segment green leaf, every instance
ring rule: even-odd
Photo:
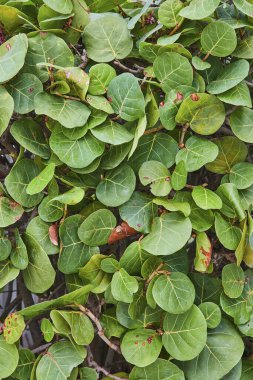
[[[250,126],[253,126],[252,118],[253,116],[253,110],[249,109],[245,107],[238,107],[232,114],[230,118],[230,122],[231,128],[234,134],[241,140],[249,143],[253,143],[253,128]]]
[[[28,267],[23,271],[23,278],[27,289],[34,293],[43,293],[47,290],[53,285],[55,278],[55,272],[47,255],[36,240],[30,235],[24,233],[23,239],[27,249],[29,261]]]
[[[94,247],[90,248],[83,244],[78,235],[78,229],[82,223],[83,218],[79,215],[72,215],[67,218],[64,221],[61,225],[59,230],[59,234],[62,245],[62,249],[61,254],[58,261],[58,267],[61,272],[65,274],[76,273],[89,261],[93,254],[99,253],[98,247]]]
[[[194,358],[201,352],[205,345],[207,336],[207,326],[206,321],[202,313],[194,304],[188,311],[181,315],[166,314],[163,324],[164,334],[162,338],[163,344],[168,353],[174,358],[181,361],[188,361]]]
[[[53,254],[58,253],[59,249],[57,246],[53,245],[50,239],[49,232],[50,224],[49,224],[45,222],[38,216],[34,218],[33,218],[28,225],[26,231],[29,235],[33,236],[35,240],[37,240],[39,244],[45,252],[49,255]]]
[[[189,123],[192,130],[197,133],[203,135],[209,135],[215,133],[222,125],[225,119],[225,110],[224,106],[221,101],[212,95],[206,94],[194,94],[194,96],[190,96],[183,101],[176,116],[176,122],[180,124],[184,124]]]
[[[203,139],[196,136],[192,136],[186,141],[185,148],[182,149],[177,153],[176,160],[177,165],[180,161],[184,161],[186,165],[186,170],[189,172],[193,172],[200,169],[204,165],[209,162],[211,162],[217,157],[218,153],[218,148],[215,144],[208,140]]]
[[[235,50],[237,43],[236,33],[232,27],[228,24],[220,20],[213,22],[208,24],[204,29],[201,35],[201,44],[204,51],[214,56],[221,57],[225,57],[231,54]]]
[[[184,375],[182,371],[174,364],[171,361],[158,358],[156,361],[143,369],[137,366],[133,368],[130,374],[130,380],[147,380],[160,379],[158,378],[165,380],[184,380]]]
[[[126,270],[130,275],[139,275],[142,265],[147,258],[151,256],[149,254],[143,250],[139,241],[135,241],[128,246],[120,259],[120,266]]]
[[[231,323],[225,320],[222,321],[216,329],[209,330],[206,345],[202,352],[193,360],[184,363],[183,368],[188,380],[216,380],[220,379],[225,375],[237,364],[241,357],[244,349],[244,345],[240,336]]]
[[[64,212],[64,208],[63,204],[58,201],[54,200],[54,196],[52,195],[53,196],[48,196],[43,199],[38,208],[39,215],[42,220],[46,222],[55,222],[59,220],[63,215]]]
[[[115,273],[114,273],[111,284],[111,289],[113,297],[118,301],[124,302],[127,303],[131,303],[133,300],[133,294],[137,292],[138,288],[138,283],[136,279],[128,274],[123,268]]]
[[[59,158],[63,162],[67,165],[73,168],[84,168],[90,165],[97,157],[101,156],[104,151],[105,147],[103,143],[99,141],[89,133],[80,139],[76,140],[71,140],[66,137],[63,133],[61,129],[59,129],[51,134],[49,142],[50,146],[53,151]]]
[[[89,73],[90,81],[88,91],[91,95],[101,95],[106,93],[108,89],[108,87],[112,79],[116,77],[116,72],[114,68],[109,65],[105,63],[101,63],[99,64],[94,65],[90,68]]]
[[[4,29],[7,33],[8,34],[13,34],[20,26],[24,24],[24,20],[20,18],[26,16],[19,9],[15,8],[12,6],[4,5],[0,5],[0,21]],[[9,2],[9,4],[13,3],[14,2]],[[17,5],[15,3],[11,5]]]
[[[129,226],[140,232],[145,233],[150,232],[152,222],[157,213],[157,208],[152,201],[152,197],[147,194],[140,192],[134,192],[129,201],[127,202],[119,208],[119,212],[122,219],[127,222]]]
[[[81,202],[84,197],[85,193],[85,192],[82,188],[78,187],[74,187],[68,191],[53,198],[53,200],[54,200],[66,205],[75,205]]]
[[[6,90],[3,86],[0,86],[0,95],[1,99],[0,110],[1,114],[0,121],[0,136],[1,136],[8,126],[14,110],[14,103],[13,99]]]
[[[27,187],[26,191],[29,195],[33,195],[39,193],[44,190],[44,189],[52,179],[54,175],[55,169],[55,164],[53,163],[51,163],[42,170],[39,175],[32,180]]]
[[[210,302],[205,302],[203,303],[202,303],[198,306],[205,318],[206,319],[207,327],[210,329],[216,328],[220,323],[221,321],[221,311],[219,307],[219,306],[214,303]]]
[[[187,182],[187,174],[186,165],[184,161],[179,161],[174,170],[171,177],[171,184],[173,189],[176,190],[180,190],[184,188]]]
[[[9,344],[5,341],[3,336],[0,336],[0,349],[1,353],[0,358],[0,366],[1,376],[2,378],[6,378],[12,374],[16,368],[18,364],[19,359],[19,355],[18,350],[15,344]]]
[[[91,132],[97,139],[106,143],[109,143],[113,145],[120,145],[128,142],[132,140],[133,140],[133,134],[129,132],[127,128],[110,120],[106,120],[103,124],[91,129]]]
[[[136,365],[139,367],[145,367],[152,363],[156,361],[160,353],[162,346],[162,341],[160,336],[154,330],[148,329],[137,329],[132,331],[127,332],[123,338],[121,345],[122,354],[129,363]]]
[[[179,213],[164,214],[159,218],[155,218],[153,224],[151,228],[151,233],[142,240],[142,248],[153,255],[169,255],[174,253],[181,249],[185,245],[189,239],[191,235],[192,228],[191,223],[189,219],[184,217]],[[169,234],[170,238],[168,241],[168,235]]]
[[[112,79],[109,85],[107,95],[115,112],[123,119],[127,121],[133,121],[144,115],[145,107],[145,102],[143,94],[139,85],[138,80],[133,74],[128,73],[124,73]]]
[[[217,213],[215,216],[215,230],[219,240],[223,244],[225,248],[232,250],[236,249],[240,241],[241,237],[241,231],[239,227],[233,226],[230,222],[225,220],[221,215]]]
[[[14,110],[16,113],[25,114],[30,112],[34,110],[34,99],[37,94],[43,91],[43,87],[41,82],[35,75],[27,73],[23,73],[18,76],[8,83],[7,88],[13,98],[14,102]]]
[[[14,280],[18,277],[20,271],[16,268],[8,261],[1,261],[0,264],[0,288],[2,288],[10,282]],[[0,363],[0,367],[1,369],[1,365]]]
[[[31,379],[31,374],[33,366],[35,362],[35,356],[33,352],[28,349],[19,349],[19,360],[18,365],[16,369],[12,375],[13,376],[18,379],[22,380],[26,380]]]
[[[0,211],[1,209],[0,216],[0,228],[6,227],[15,223],[22,217],[24,211],[21,205],[20,205],[14,201],[7,198],[8,197],[0,196]]]
[[[229,176],[230,182],[234,184],[235,185],[237,189],[245,189],[249,187],[253,184],[253,165],[250,163],[245,162],[243,163],[238,163],[231,168]]]
[[[166,167],[161,163],[157,161],[148,161],[143,163],[139,171],[139,175],[140,181],[142,185],[146,186],[150,183],[150,189],[152,193],[157,196],[165,196],[169,194],[172,188],[170,183],[171,179],[170,173]]]
[[[97,62],[109,62],[115,59],[124,59],[131,51],[133,46],[133,42],[125,20],[119,15],[111,13],[102,16],[89,22],[89,23],[84,30],[83,35],[83,41],[89,58]]]
[[[194,56],[192,59],[192,64],[196,70],[200,70],[200,71],[208,69],[211,67],[211,64],[207,62],[202,60],[202,59],[197,56]]]
[[[235,185],[231,183],[225,183],[221,185],[220,185],[216,192],[219,195],[223,202],[221,212],[228,217],[231,218],[238,216],[240,222],[241,221],[245,219],[245,214],[239,193]]]
[[[57,121],[61,124],[66,128],[70,128],[79,127],[83,126],[87,121],[90,114],[90,111],[87,106],[78,101],[66,99],[52,95],[43,92],[35,96],[35,112],[39,115],[46,115]]]
[[[31,160],[27,159],[19,160],[5,179],[5,185],[8,192],[15,201],[25,207],[32,207],[38,204],[43,198],[43,194],[28,195],[26,192],[27,187],[31,180],[39,174],[39,169],[36,164]]]
[[[82,101],[85,101],[85,98],[88,90],[89,84],[89,78],[87,73],[80,68],[74,67],[67,67],[67,68],[57,71],[56,76],[55,74],[55,79],[61,80],[66,82],[68,85],[72,94],[79,97]]]
[[[33,74],[39,78],[44,84],[49,78],[48,68],[44,66],[38,65],[42,63],[45,64],[51,63],[62,67],[70,67],[74,66],[74,57],[71,51],[63,39],[53,34],[53,33],[44,32],[42,33],[37,33],[28,39],[29,45],[24,67],[24,72]]]
[[[41,380],[57,378],[59,380],[67,380],[71,373],[73,369],[77,366],[82,363],[86,355],[86,350],[82,347],[75,347],[71,342],[67,341],[61,341],[52,345],[41,359],[38,364],[36,371],[36,379]]]
[[[49,147],[47,143],[41,127],[36,121],[28,119],[21,119],[15,121],[12,125],[10,131],[12,135],[19,144],[29,151],[43,158],[47,159],[50,155],[50,151]]]
[[[162,3],[158,10],[158,18],[161,24],[162,24],[168,28],[170,28],[176,26],[176,25],[181,23],[182,19],[179,14],[183,7],[183,3],[179,0],[166,0],[166,1]]]
[[[236,265],[237,264],[231,263],[233,264],[228,264],[223,268],[222,273],[222,285],[225,293],[228,297],[232,298],[236,298],[240,297],[243,291],[245,282],[245,278],[244,273],[241,267]]]
[[[110,104],[109,100],[108,100],[103,96],[101,96],[87,95],[86,100],[89,105],[95,109],[105,112],[108,114],[114,114],[113,109]]]
[[[158,277],[154,284],[152,292],[155,302],[164,310],[170,313],[177,314],[181,314],[190,309],[193,304],[195,297],[195,292],[194,287],[192,283],[188,277],[184,273],[174,272],[167,275],[162,275]]]
[[[5,322],[5,327],[3,333],[4,338],[7,343],[9,344],[13,344],[19,340],[26,326],[24,320],[23,316],[20,315],[16,313],[12,313],[14,314],[11,314],[5,319],[4,324]]]
[[[225,103],[231,104],[237,106],[243,106],[251,108],[252,107],[252,103],[249,89],[247,85],[247,84],[243,81],[231,89],[221,94],[218,94],[218,98]]]
[[[80,372],[81,380],[96,380],[98,379],[98,375],[95,369],[86,367],[84,367],[80,369]]]
[[[145,135],[140,138],[138,146],[130,160],[130,164],[137,173],[144,162],[152,160],[162,162],[169,169],[175,162],[176,154],[178,150],[178,146],[176,142],[172,137],[167,134],[163,133],[158,133],[151,135]]]
[[[47,342],[51,342],[54,336],[54,329],[52,324],[49,319],[44,318],[42,321],[41,325],[41,329],[43,336],[44,340]]]
[[[220,2],[219,0],[193,0],[192,2],[180,11],[180,15],[188,19],[195,20],[200,20],[212,15],[212,14],[218,6]]]
[[[242,59],[235,62],[231,63],[224,67],[224,68],[213,81],[210,82],[207,87],[207,91],[212,94],[218,94],[223,93],[229,90],[237,85],[241,82],[248,76],[249,70],[249,65],[248,61]]]
[[[43,0],[44,3],[53,10],[62,14],[67,14],[71,13],[72,9],[73,9],[73,5],[71,0]]]
[[[82,242],[90,246],[94,246],[107,244],[109,236],[116,225],[116,219],[111,211],[105,209],[101,209],[94,212],[86,218],[79,228],[78,231],[78,235]]]
[[[245,14],[251,17],[253,17],[253,5],[251,1],[252,0],[234,0],[234,4],[238,9],[239,10]]]
[[[193,79],[193,71],[188,59],[177,53],[173,52],[165,53],[160,55],[155,59],[154,64],[154,72],[157,79],[161,82],[162,88],[166,93],[173,89],[180,85],[186,85],[191,86]]]
[[[85,281],[90,283],[93,287],[92,292],[95,293],[103,293],[108,287],[111,281],[111,276],[101,270],[101,261],[107,256],[99,254],[94,254],[86,265],[79,270],[79,277]]]
[[[245,160],[247,156],[248,151],[246,145],[240,140],[233,136],[226,136],[222,137],[216,138],[211,141],[219,148],[219,152],[216,158],[211,162],[206,165],[206,169],[214,173],[223,174],[229,173],[233,165],[234,165]],[[240,129],[241,127],[241,119],[240,121]]]
[[[106,174],[102,180],[98,185],[96,189],[96,195],[99,201],[105,205],[111,207],[116,207],[121,205],[128,201],[133,193],[135,189],[136,179],[133,170],[127,164],[122,164],[115,169],[106,173]]]
[[[253,58],[252,50],[253,46],[253,37],[251,36],[247,37],[246,38],[239,41],[236,49],[233,53],[233,56],[238,58],[251,59]]]
[[[202,186],[195,186],[192,192],[192,196],[195,202],[200,208],[205,210],[212,209],[221,209],[222,207],[222,201],[220,197],[212,191]]]
[[[1,70],[0,79],[0,83],[4,83],[11,79],[20,71],[24,64],[27,52],[28,46],[28,40],[26,34],[18,34],[13,37],[5,42],[0,46],[0,66]]]

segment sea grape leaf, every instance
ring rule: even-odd
[[[94,65],[90,68],[89,73],[90,81],[88,91],[91,95],[101,95],[106,93],[108,89],[108,87],[112,79],[116,77],[116,72],[114,68],[109,65],[105,63],[100,63],[95,65]]]
[[[18,350],[15,344],[8,344],[5,340],[3,336],[1,334],[0,339],[0,348],[1,352],[0,361],[0,366],[1,374],[2,378],[6,378],[10,376],[14,371],[16,368],[18,364],[19,359],[19,355]],[[8,363],[8,366],[5,364]]]
[[[182,17],[193,20],[200,20],[212,15],[212,14],[218,6],[220,2],[219,0],[192,0],[190,4],[183,8],[179,13]]]
[[[146,186],[150,184],[150,189],[152,193],[157,196],[165,196],[169,194],[172,188],[170,183],[171,179],[170,173],[166,167],[159,161],[148,161],[143,163],[139,171],[139,175],[140,181],[142,185]]]
[[[212,209],[221,209],[222,207],[222,201],[220,197],[212,191],[202,186],[195,186],[193,190],[192,195],[193,199],[197,205],[201,208],[205,210]]]
[[[233,132],[238,138],[239,139],[248,143],[253,143],[253,110],[249,109],[245,107],[238,107],[232,114],[230,118],[230,125]]]
[[[118,301],[124,302],[127,303],[131,303],[133,300],[133,294],[137,292],[138,288],[138,283],[136,279],[132,276],[130,276],[123,268],[113,274],[111,285],[111,289],[113,297]]]
[[[219,20],[212,23],[209,23],[204,29],[201,35],[201,44],[204,51],[214,56],[221,57],[225,57],[231,54],[235,50],[237,43],[236,33],[232,27],[228,24],[222,21],[223,20]]]
[[[3,133],[7,128],[13,113],[14,109],[14,103],[13,99],[3,86],[0,85],[0,93],[1,99],[0,110],[1,114],[0,119],[0,137]]]
[[[1,211],[0,216],[0,228],[6,227],[15,223],[22,217],[24,211],[21,205],[10,199],[6,197],[2,196],[0,196],[0,207]]]
[[[230,263],[232,264],[228,264],[223,268],[222,273],[222,285],[225,293],[228,297],[233,298],[239,298],[242,293],[244,288],[245,280],[245,276],[243,271],[241,267],[236,265],[235,263]]]
[[[83,34],[83,41],[89,58],[97,62],[109,62],[115,59],[124,59],[131,51],[133,46],[133,42],[125,20],[119,15],[111,13],[112,14],[107,14],[97,19],[92,20],[85,28]]]
[[[108,98],[111,103],[112,107],[117,114],[123,119],[127,121],[133,121],[144,115],[145,107],[145,102],[143,94],[139,85],[138,80],[133,74],[128,73],[124,73],[112,79],[109,85],[107,94]]]
[[[44,190],[44,189],[52,179],[54,175],[55,169],[55,164],[53,163],[51,163],[42,170],[39,175],[32,180],[28,185],[26,191],[29,195],[33,195],[39,193]]]
[[[203,303],[202,303],[198,306],[205,318],[206,319],[207,327],[211,329],[215,328],[220,324],[221,320],[221,311],[219,307],[219,306],[214,303],[210,302],[205,302]]]
[[[166,0],[166,1],[162,3],[158,10],[158,18],[160,22],[161,23],[168,28],[174,27],[182,21],[182,17],[179,14],[183,7],[183,3],[179,0]]]
[[[129,376],[130,380],[152,380],[157,378],[158,379],[159,377],[164,380],[171,380],[169,379],[178,380],[184,380],[184,375],[182,371],[174,364],[171,361],[159,358],[155,361],[155,362],[151,364],[144,369],[139,367],[140,366],[135,366],[132,370]]]

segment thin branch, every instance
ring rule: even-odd
[[[47,343],[47,344],[42,345],[32,350],[32,351],[34,354],[38,354],[48,349],[51,345],[51,343]]]
[[[126,379],[112,374],[104,368],[99,365],[94,360],[93,356],[89,347],[87,347],[88,354],[87,356],[87,360],[89,367],[91,367],[95,369],[98,373],[101,373],[106,376],[112,378],[110,379],[119,380],[124,380]]]
[[[165,128],[164,127],[162,124],[161,126],[154,128],[146,130],[144,133],[146,135],[150,134],[155,133]]]
[[[182,130],[179,143],[179,148],[184,148],[185,144],[184,143],[185,136],[189,127],[189,124],[188,123],[186,124],[182,127]]]
[[[159,270],[163,267],[164,263],[163,261],[151,274],[147,280],[145,286],[146,284],[146,288],[148,285],[152,280],[158,273]]]
[[[144,67],[137,66],[139,67],[137,69],[133,69],[128,67],[123,64],[118,60],[114,60],[113,63],[113,64],[119,68],[124,71],[126,71],[135,75],[137,75],[143,73],[144,69]]]
[[[89,317],[96,326],[98,331],[98,334],[103,341],[112,349],[118,353],[121,354],[121,351],[118,345],[117,345],[112,342],[105,336],[104,331],[100,322],[96,316],[87,308],[79,304],[77,306],[81,312]]]

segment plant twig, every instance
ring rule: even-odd
[[[97,364],[99,363],[95,362],[93,356],[89,347],[87,347],[87,353],[88,351],[87,360],[89,367],[95,368],[94,369],[99,373],[103,373],[103,375],[104,375],[111,378],[111,379],[118,380],[126,380],[123,378],[112,374],[104,368]]]
[[[119,68],[124,71],[126,71],[135,75],[137,75],[141,73],[143,73],[144,69],[144,67],[137,66],[139,67],[137,69],[133,69],[128,67],[123,64],[118,60],[114,60],[113,63],[113,64]]]
[[[182,127],[182,130],[179,143],[179,148],[184,148],[185,144],[184,143],[184,139],[186,134],[189,127],[189,124],[188,123],[186,124]]]
[[[161,126],[154,128],[146,130],[144,133],[146,135],[150,134],[155,133],[165,128],[163,126],[162,124]]]
[[[36,354],[40,353],[48,349],[51,345],[51,343],[47,343],[47,344],[42,345],[33,349],[32,351],[35,355]]]
[[[117,345],[112,342],[105,336],[104,331],[100,322],[96,316],[87,308],[79,304],[77,306],[81,312],[89,317],[96,326],[98,331],[98,334],[103,341],[112,349],[118,353],[121,354],[121,351],[118,345]]]

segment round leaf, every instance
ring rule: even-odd
[[[154,363],[153,363],[143,369],[137,366],[133,368],[130,374],[130,380],[152,380],[156,379],[167,380],[184,380],[184,375],[182,371],[174,364],[171,361],[158,358]]]
[[[233,132],[239,139],[248,143],[253,143],[253,110],[243,107],[239,107],[233,112],[231,116],[230,121],[231,128]]]
[[[10,376],[14,371],[16,368],[18,364],[19,359],[19,355],[18,350],[15,344],[9,344],[5,341],[3,336],[0,336],[0,349],[1,353],[0,358],[0,366],[1,376],[2,378],[6,378]]]
[[[226,23],[220,20],[218,20],[207,25],[204,29],[201,35],[201,44],[204,51],[214,56],[221,57],[225,57],[231,54],[235,50],[237,43],[236,33],[232,27]]]
[[[8,126],[9,123],[14,110],[14,103],[13,99],[6,90],[3,86],[0,86],[0,95],[1,99],[0,110],[1,115],[0,122],[0,136],[1,136]]]
[[[221,321],[221,311],[219,307],[219,306],[214,303],[210,302],[204,302],[199,305],[199,308],[203,314],[206,320],[207,326],[208,328],[212,329],[217,327]]]
[[[222,205],[222,201],[220,197],[212,191],[202,186],[197,186],[193,188],[192,196],[196,204],[201,208],[205,210],[212,209],[221,209]]]
[[[236,298],[240,297],[243,291],[245,282],[245,278],[244,273],[241,267],[233,263],[234,264],[228,264],[223,268],[222,273],[222,283],[224,291],[227,296],[231,298]]]

